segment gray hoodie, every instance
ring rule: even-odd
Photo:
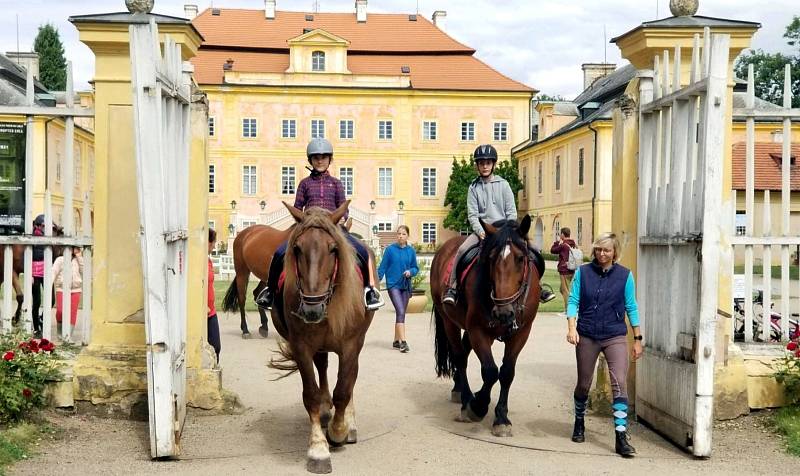
[[[510,186],[506,180],[493,174],[486,182],[481,177],[477,177],[470,185],[468,190],[467,201],[468,220],[474,232],[479,235],[484,232],[480,224],[479,218],[490,224],[498,220],[507,219],[517,219],[517,213],[513,193]]]

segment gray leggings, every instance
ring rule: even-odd
[[[629,366],[627,337],[625,335],[598,341],[581,335],[576,351],[578,379],[574,394],[577,399],[585,399],[588,395],[593,380],[596,361],[601,351],[604,355],[608,364],[613,396],[615,400],[621,397],[627,399],[627,375]]]

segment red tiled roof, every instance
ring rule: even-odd
[[[355,13],[314,13],[312,21],[305,21],[306,12],[277,12],[274,20],[265,20],[263,10],[220,9],[220,16],[214,16],[208,9],[194,19],[193,23],[205,39],[198,54],[192,61],[195,66],[195,77],[199,84],[223,84],[223,65],[229,59],[234,60],[232,71],[259,73],[283,73],[289,68],[289,39],[302,35],[304,28],[319,28],[349,41],[348,54],[348,69],[354,74],[399,76],[403,65],[410,68],[411,88],[418,89],[532,92],[536,90],[503,75],[473,56],[474,50],[454,40],[426,19],[418,15],[417,21],[409,21],[409,16],[401,14],[368,14],[366,23],[357,23]]]
[[[754,147],[755,182],[755,190],[771,190],[780,191],[782,186],[782,143],[756,142]],[[745,173],[746,163],[746,142],[738,142],[733,145],[733,161],[732,179],[733,189],[744,190],[746,186],[746,177]],[[793,145],[791,151],[791,158],[796,162],[790,166],[790,190],[795,191],[800,190],[800,170],[797,160],[800,155],[800,145]]]

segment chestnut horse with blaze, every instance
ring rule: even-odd
[[[274,327],[286,341],[279,346],[283,358],[271,362],[271,367],[291,372],[299,371],[303,384],[302,399],[310,418],[311,430],[307,459],[307,470],[314,473],[326,473],[332,470],[329,447],[356,442],[357,437],[352,396],[359,368],[359,356],[363,347],[366,333],[373,319],[374,311],[367,311],[362,300],[363,286],[358,270],[355,252],[338,223],[351,203],[347,201],[333,212],[314,207],[302,211],[283,203],[297,222],[289,234],[287,252],[285,257],[283,286],[276,294],[272,314]],[[327,377],[328,355],[331,351],[338,355],[339,365],[337,380],[332,397],[329,389]],[[322,431],[328,419],[327,432]],[[315,374],[315,366],[319,376],[319,384]],[[334,412],[331,420],[331,405]]]
[[[495,412],[492,433],[496,436],[512,436],[511,423],[508,417],[508,394],[514,377],[517,358],[528,339],[539,306],[540,278],[533,255],[527,244],[527,235],[532,220],[526,214],[520,222],[513,220],[495,222],[491,225],[481,221],[486,234],[482,244],[478,260],[467,272],[459,288],[459,298],[455,305],[443,304],[442,299],[449,264],[464,238],[458,237],[447,241],[435,255],[431,267],[431,292],[434,303],[436,369],[439,377],[452,377],[455,382],[451,398],[462,404],[458,421],[481,421],[488,413],[492,387],[499,380],[501,389]],[[480,360],[483,384],[478,392],[473,395],[467,377],[468,355],[473,349]],[[498,371],[490,348],[496,339],[504,341],[505,347],[501,366]]]

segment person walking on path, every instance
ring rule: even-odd
[[[627,328],[624,317],[626,313],[634,335],[632,354],[634,361],[642,355],[642,336],[640,332],[638,308],[635,297],[635,285],[631,271],[617,263],[620,250],[619,240],[613,233],[603,233],[593,244],[593,261],[581,266],[575,273],[567,310],[568,331],[566,338],[569,343],[576,346],[577,382],[574,392],[575,417],[572,441],[579,443],[585,442],[585,429],[584,420],[588,397],[598,356],[602,351],[608,364],[613,397],[612,410],[616,438],[615,452],[624,457],[633,457],[635,450],[629,441],[627,430],[628,400],[627,389],[628,357]]]
[[[41,338],[43,326],[43,320],[40,314],[40,309],[42,301],[42,292],[44,285],[44,246],[38,245],[32,246],[32,275],[33,279],[32,296],[32,318],[34,337]],[[35,219],[33,223],[33,236],[44,236],[45,221],[44,215],[40,214]]]
[[[208,342],[214,349],[216,356],[217,367],[219,364],[219,357],[221,349],[221,342],[218,318],[215,306],[214,276],[213,265],[210,256],[208,257],[208,273],[207,284],[208,288],[207,295],[207,338]],[[208,240],[208,254],[211,254],[216,241],[216,231],[209,227]]]
[[[407,353],[410,349],[405,336],[405,316],[412,289],[411,278],[419,273],[414,247],[408,245],[409,229],[406,225],[399,225],[397,232],[397,242],[389,246],[384,250],[383,255],[378,271],[378,281],[386,277],[386,283],[390,299],[395,309],[396,319],[394,334],[393,348],[399,349],[403,353]]]
[[[575,241],[570,238],[571,230],[567,227],[563,227],[560,231],[559,238],[553,243],[550,253],[558,255],[558,262],[557,269],[560,276],[561,284],[560,291],[564,301],[564,309],[566,314],[570,292],[571,284],[576,270],[568,268],[571,249],[577,248]]]
[[[74,328],[77,321],[77,314],[82,291],[82,279],[84,262],[83,261],[81,249],[77,247],[73,247],[71,265],[72,276],[70,288],[71,292],[70,325]],[[57,257],[53,264],[54,287],[56,291],[56,318],[58,329],[58,334],[61,335],[63,307],[63,284],[64,256]]]

